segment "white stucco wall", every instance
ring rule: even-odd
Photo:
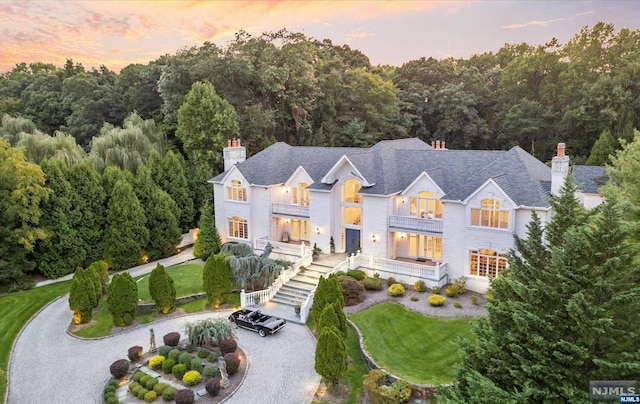
[[[362,202],[362,219],[361,240],[362,254],[371,255],[384,258],[388,257],[387,252],[389,243],[388,220],[388,216],[392,205],[391,198],[380,196],[363,195]],[[375,235],[375,243],[371,236]]]
[[[249,239],[252,243],[254,238],[265,236],[271,237],[271,196],[272,192],[268,187],[260,186],[252,186],[250,192],[249,198],[251,210],[250,208],[249,227]]]
[[[310,242],[312,247],[316,243],[323,253],[329,253],[330,249],[330,237],[333,235],[335,240],[336,246],[338,246],[338,237],[330,232],[333,230],[331,224],[332,223],[331,194],[330,192],[323,192],[311,190],[309,211],[310,217],[311,235]],[[316,228],[320,228],[320,234],[317,235]]]

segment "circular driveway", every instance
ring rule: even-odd
[[[149,329],[153,327],[158,345],[162,345],[162,336],[171,331],[179,331],[184,337],[184,323],[214,316],[228,316],[229,311],[201,313],[155,322],[124,333],[98,340],[83,340],[72,337],[65,333],[72,317],[68,305],[68,294],[48,305],[27,324],[15,343],[8,369],[9,381],[7,400],[8,404],[37,403],[101,403],[102,390],[110,377],[109,367],[114,360],[125,358],[129,347],[140,344],[146,351],[149,346]],[[250,331],[238,329],[237,340],[249,360],[249,367],[244,382],[237,392],[225,402],[236,404],[254,403],[259,404],[290,404],[310,403],[321,379],[314,369],[315,340],[305,326],[289,323],[285,328],[273,335],[263,338]]]

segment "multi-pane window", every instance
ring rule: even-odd
[[[471,208],[471,224],[477,226],[497,228],[501,228],[505,229],[508,228],[509,222],[509,210],[500,210],[500,201],[492,199],[482,199],[480,209],[476,208]]]
[[[306,189],[308,185],[307,183],[299,183],[297,187],[292,188],[293,198],[293,204],[303,206],[309,206],[310,202],[310,193],[308,189]]]
[[[240,217],[235,216],[228,219],[228,236],[233,238],[248,239],[248,224],[247,220]]]
[[[310,222],[306,220],[296,220],[292,220],[292,225],[293,239],[298,240],[302,240],[306,241],[310,240]]]
[[[409,237],[409,255],[421,259],[426,259],[434,261],[441,261],[442,257],[442,237],[436,236],[419,235],[411,234]]]
[[[507,263],[506,256],[491,249],[480,249],[470,251],[470,275],[473,275],[487,277],[487,276],[496,278],[498,274],[507,267]]]
[[[341,200],[343,203],[358,204],[362,203],[361,199],[361,195],[358,193],[361,188],[361,185],[359,181],[352,179],[347,179],[341,188]]]
[[[415,217],[433,219],[433,218],[440,219],[442,218],[443,205],[441,201],[435,198],[432,192],[423,191],[418,194],[418,197],[410,197],[410,215]]]
[[[227,187],[227,200],[243,201],[247,201],[247,188],[243,187],[241,181],[237,180],[232,180],[231,185]]]

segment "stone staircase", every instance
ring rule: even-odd
[[[316,287],[319,281],[319,277],[330,272],[334,266],[324,265],[317,263],[312,263],[297,275],[291,279],[284,285],[280,289],[270,301],[270,302],[288,306],[294,307],[296,303],[301,303],[305,301],[307,297]]]

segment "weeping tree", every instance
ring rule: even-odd
[[[227,258],[233,273],[234,281],[244,289],[253,290],[259,290],[267,288],[277,277],[283,269],[291,265],[288,261],[268,258],[273,248],[271,244],[267,244],[264,252],[260,255],[255,254],[249,245],[241,243],[226,243],[221,249],[221,253],[232,253]]]
[[[8,141],[11,146],[14,146],[18,140],[19,134],[24,133],[32,134],[37,132],[36,125],[29,119],[18,117],[13,117],[7,114],[4,114],[0,122],[0,137],[1,137]]]
[[[61,160],[68,168],[81,162],[85,159],[86,155],[83,149],[76,142],[74,137],[58,130],[53,137],[49,135],[41,132],[36,131],[32,133],[20,133],[15,147],[23,147],[25,151],[25,155],[29,161],[38,164],[47,159],[56,159]]]
[[[185,331],[192,345],[203,345],[210,342],[216,345],[222,340],[235,337],[235,324],[223,318],[209,318],[185,324]]]

